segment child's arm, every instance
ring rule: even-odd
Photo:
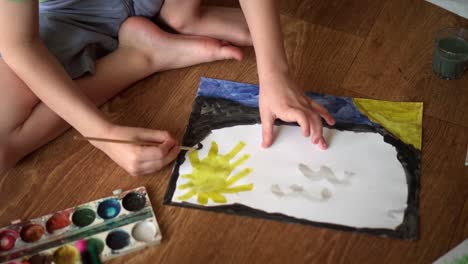
[[[328,124],[333,125],[335,121],[329,113],[320,105],[304,96],[301,91],[290,77],[288,64],[283,44],[278,6],[276,0],[239,0],[248,24],[256,53],[260,86],[260,112],[262,121],[263,139],[262,146],[267,147],[273,143],[273,126],[275,117],[287,122],[298,122],[302,129],[304,135],[309,137],[312,132],[312,142],[319,145],[323,149],[327,147],[325,140],[322,135],[322,127],[321,116],[325,119]]]
[[[40,99],[70,124],[81,132],[92,134],[100,134],[112,125],[106,118],[80,90],[67,75],[63,68],[50,53],[39,38],[38,31],[38,2],[29,0],[24,1],[0,0],[0,42],[0,51],[4,60],[9,66],[27,85]]]
[[[127,128],[114,125],[103,115],[90,99],[85,96],[72,80],[68,76],[57,60],[53,57],[39,38],[38,29],[38,0],[0,0],[0,52],[4,60],[8,65],[25,83],[35,94],[38,98],[61,117],[85,136],[106,137],[112,137],[122,139],[134,139],[158,141],[164,143],[159,147],[142,147],[108,143],[99,143],[95,144],[121,166],[132,174],[138,174],[144,172],[151,172],[163,165],[168,159],[172,158],[177,150],[174,146],[176,142],[165,132],[134,128]]]

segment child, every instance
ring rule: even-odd
[[[0,90],[0,171],[11,167],[24,156],[60,135],[71,125],[85,136],[119,139],[136,139],[163,143],[158,147],[146,147],[113,143],[91,142],[132,175],[148,174],[158,170],[174,160],[180,149],[176,141],[167,131],[122,126],[114,124],[96,108],[133,83],[156,72],[224,59],[242,60],[242,51],[234,45],[254,45],[257,61],[260,86],[260,100],[259,104],[263,130],[263,147],[271,146],[273,139],[273,123],[276,118],[289,122],[298,122],[305,137],[312,135],[312,142],[324,149],[328,146],[322,136],[321,116],[330,125],[334,124],[333,118],[323,107],[304,96],[290,77],[281,34],[278,8],[275,0],[254,1],[250,0],[240,0],[242,11],[234,8],[200,7],[200,0],[44,0],[40,3],[36,0],[0,0]],[[156,17],[180,34],[166,33],[149,19]]]

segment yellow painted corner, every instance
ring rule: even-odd
[[[372,121],[381,125],[382,126],[405,143],[413,145],[416,149],[421,150],[422,140],[422,126],[423,106],[423,102],[396,102],[367,99],[357,98],[353,98],[353,101],[357,108]]]

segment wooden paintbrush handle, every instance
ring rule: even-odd
[[[100,138],[92,137],[74,136],[74,140],[85,141],[97,141],[114,143],[127,144],[131,144],[145,146],[157,146],[162,145],[159,143],[149,142],[134,140],[124,140],[116,139]],[[196,150],[196,148],[184,146],[179,147],[183,150]]]

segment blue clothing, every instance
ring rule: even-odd
[[[141,16],[149,18],[153,18],[159,13],[163,0],[49,0],[44,2],[39,2],[39,22],[40,36],[43,41],[52,54],[59,60],[72,79],[77,78],[87,73],[95,73],[95,61],[115,50],[118,46],[118,42],[117,38],[120,26],[128,17],[135,16]]]

